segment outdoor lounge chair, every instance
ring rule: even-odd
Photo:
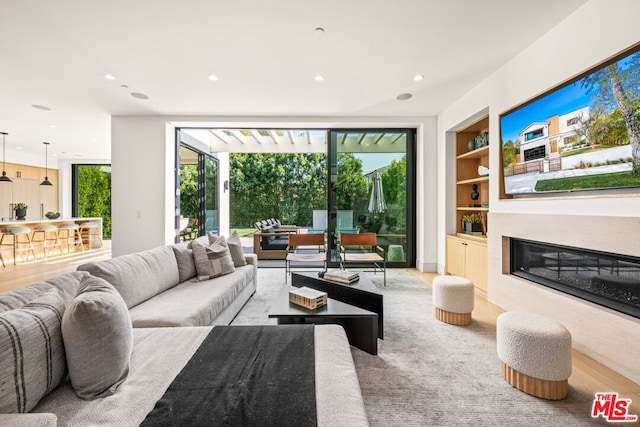
[[[341,268],[346,269],[349,264],[360,266],[364,264],[369,264],[374,266],[374,275],[379,267],[383,273],[383,283],[386,287],[386,253],[385,249],[377,245],[377,237],[375,233],[340,233],[340,258]]]

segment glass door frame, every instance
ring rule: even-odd
[[[334,239],[337,223],[337,195],[336,186],[332,181],[332,175],[337,175],[337,170],[333,174],[332,167],[337,168],[338,144],[338,138],[332,136],[338,133],[406,133],[406,212],[406,253],[404,262],[387,262],[387,267],[394,268],[404,268],[415,267],[416,259],[416,144],[416,128],[328,128],[327,133],[327,145],[328,149],[327,158],[328,229],[327,238],[327,262],[329,267],[334,268],[339,267],[339,263],[333,260],[331,254],[338,249],[336,239]]]
[[[180,151],[182,147],[195,152],[198,156],[197,168],[198,172],[198,237],[202,236],[206,234],[206,186],[207,186],[205,169],[207,160],[212,160],[216,167],[216,181],[214,184],[218,190],[220,181],[219,170],[219,159],[208,153],[201,148],[199,142],[187,134],[182,132],[180,128],[176,128],[175,161],[174,169],[175,187],[175,215],[174,219],[175,235],[175,242],[180,243],[180,219],[181,215],[180,200],[180,172],[181,160]],[[217,225],[220,221],[219,205],[220,207],[220,196],[219,191],[215,191],[216,199],[215,203],[218,208],[217,219]]]

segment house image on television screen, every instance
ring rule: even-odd
[[[589,107],[586,106],[562,115],[556,115],[543,122],[533,122],[519,133],[518,145],[520,148],[521,164],[539,159],[558,160],[551,165],[549,170],[557,170],[561,169],[560,153],[579,148],[586,144],[585,135],[581,133],[583,120],[589,116]]]
[[[576,80],[554,89],[539,97],[500,116],[500,132],[505,193],[509,195],[533,193],[636,187],[640,186],[640,126],[637,121],[640,114],[640,47],[589,71]]]

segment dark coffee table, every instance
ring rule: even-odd
[[[352,284],[343,284],[321,278],[314,272],[300,272],[291,274],[291,281],[293,286],[298,287],[306,286],[327,293],[328,297],[378,314],[378,338],[384,339],[383,312],[383,296],[377,292],[375,286],[369,283],[365,283],[362,278],[361,280]]]
[[[376,313],[366,310],[329,298],[327,305],[315,310],[310,310],[289,302],[289,291],[296,288],[284,285],[272,304],[267,317],[277,319],[278,324],[298,324],[302,323],[325,324],[338,324],[343,326],[350,344],[371,354],[377,355],[378,321],[378,317]]]

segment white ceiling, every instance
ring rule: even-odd
[[[109,159],[110,115],[299,116],[416,116],[436,114],[566,17],[587,0],[324,0],[320,1],[288,0],[269,1],[259,0],[112,0],[99,2],[84,0],[1,0],[0,5],[0,131],[7,131],[7,161],[29,152],[42,153],[42,141],[50,141],[50,155],[60,158]],[[397,95],[410,92],[414,97],[405,101],[396,100]],[[131,91],[148,95],[147,101],[131,97]],[[33,103],[50,107],[51,112],[32,108]],[[314,81],[316,73],[326,76],[323,82]],[[114,74],[116,81],[105,80],[104,74]],[[413,81],[415,74],[425,75],[423,81]],[[210,74],[218,75],[218,82],[206,79]],[[326,31],[319,36],[314,28],[323,27]]]

